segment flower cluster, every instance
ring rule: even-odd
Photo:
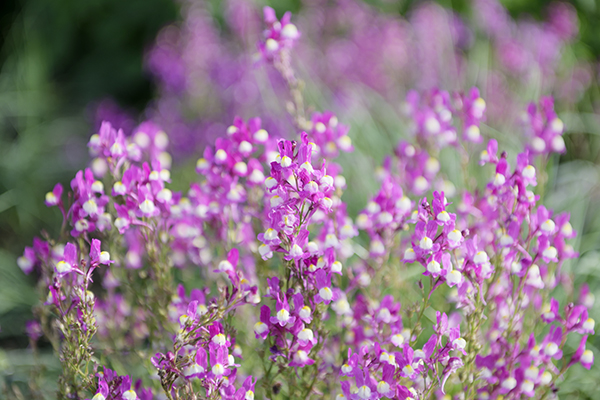
[[[309,232],[304,229],[316,212],[321,211],[325,213],[331,212],[333,205],[332,194],[335,189],[335,182],[333,177],[327,174],[326,165],[315,170],[311,162],[313,144],[308,142],[308,137],[304,132],[301,143],[283,140],[278,143],[279,151],[276,160],[271,165],[271,174],[265,181],[265,185],[270,193],[269,199],[270,207],[268,211],[269,227],[264,234],[259,235],[259,239],[263,244],[263,257],[267,257],[280,248],[287,252],[287,258],[295,260],[303,260],[310,254],[307,246]]]
[[[481,97],[478,88],[472,88],[468,94],[454,93],[450,95],[447,91],[432,90],[423,96],[413,90],[408,93],[403,111],[412,121],[412,132],[416,139],[423,145],[429,141],[431,146],[438,149],[448,145],[458,145],[458,140],[457,128],[453,125],[453,117],[457,116],[462,122],[462,134],[463,140],[478,143],[482,141],[480,126],[486,107],[486,103]]]
[[[383,181],[379,193],[369,201],[365,210],[360,213],[357,218],[357,227],[368,232],[370,239],[370,255],[375,258],[384,255],[392,242],[397,232],[405,228],[407,223],[412,217],[413,202],[404,194],[398,178],[397,179],[386,170],[386,176]],[[388,162],[388,168],[392,165]]]
[[[326,306],[340,297],[342,293],[332,285],[333,275],[343,275],[343,261],[352,254],[352,250],[345,249],[348,240],[356,234],[352,222],[346,215],[345,208],[340,199],[345,180],[334,164],[328,167],[324,159],[320,168],[313,167],[312,158],[317,151],[317,145],[309,140],[308,133],[302,132],[300,142],[284,140],[278,142],[279,153],[271,164],[271,174],[265,181],[269,205],[266,209],[266,230],[258,235],[258,240],[262,243],[258,250],[264,260],[272,258],[275,253],[282,253],[287,267],[287,280],[283,282],[276,276],[269,279],[266,297],[276,300],[274,310],[264,304],[260,310],[260,319],[254,326],[255,337],[271,343],[269,360],[281,368],[301,368],[314,365],[323,356],[318,354],[325,342],[323,322]],[[308,239],[312,233],[313,240]]]
[[[288,12],[278,21],[274,11],[271,7],[264,7],[264,20],[268,28],[264,32],[264,41],[259,42],[258,47],[263,57],[268,60],[278,57],[281,52],[289,50],[300,36],[300,33],[295,25],[290,22],[292,13]]]
[[[149,141],[148,135],[140,130],[135,137],[143,144],[139,146],[125,139],[122,131],[113,129],[109,122],[102,124],[99,133],[92,136],[89,143],[91,153],[97,155],[91,167],[79,172],[71,182],[72,196],[68,199],[72,202],[67,209],[62,199],[63,187],[59,184],[46,195],[46,205],[51,206],[59,206],[65,219],[72,226],[71,235],[76,237],[112,229],[113,225],[122,235],[132,225],[145,225],[144,220],[168,213],[173,197],[172,191],[165,187],[165,182],[170,182],[170,170],[161,167],[160,156],[153,157],[152,167],[146,162],[139,166],[135,163],[141,161],[143,154],[153,155],[153,147],[140,138],[142,134]],[[113,179],[110,196],[105,193],[105,185],[101,179],[107,171],[109,168]],[[118,217],[113,221],[113,215],[106,209],[111,199]],[[169,141],[165,139],[155,140],[165,133],[161,131],[154,136],[155,142]]]
[[[548,96],[540,100],[538,109],[534,103],[529,104],[525,118],[525,122],[530,139],[528,149],[534,154],[563,153],[567,150],[562,135],[564,132],[564,124],[557,116],[554,110],[554,100]]]
[[[236,248],[229,252],[227,273],[232,286],[226,290],[221,290],[218,296],[206,302],[204,293],[197,289],[192,290],[190,297],[186,296],[184,288],[180,285],[178,299],[172,306],[172,313],[178,316],[179,330],[173,341],[173,350],[165,353],[156,353],[152,358],[152,364],[158,371],[162,386],[169,393],[189,396],[197,392],[195,383],[199,382],[207,397],[217,394],[223,399],[239,400],[253,397],[255,380],[248,376],[241,386],[237,387],[236,382],[237,366],[236,357],[241,358],[243,352],[232,335],[228,324],[223,324],[220,316],[230,312],[248,302],[257,292],[257,286],[251,287],[236,268],[238,252]]]
[[[255,240],[252,224],[252,218],[258,218],[262,212],[264,191],[263,186],[265,179],[264,170],[266,163],[275,157],[274,140],[265,129],[261,128],[261,120],[255,117],[246,123],[236,116],[233,124],[226,129],[226,137],[217,139],[214,147],[206,147],[203,156],[196,161],[196,171],[203,179],[198,183],[192,183],[186,197],[181,196],[171,209],[172,233],[174,240],[171,247],[176,255],[176,265],[184,267],[186,258],[197,264],[207,264],[212,261],[211,246],[223,241],[229,242],[233,245],[240,243],[249,244]],[[208,242],[212,237],[215,242]]]
[[[132,387],[131,377],[127,376],[119,376],[116,372],[106,368],[101,372],[97,373],[98,382],[97,385],[98,388],[96,394],[90,399],[93,400],[146,400],[152,400],[153,396],[152,391],[141,387],[141,381],[138,381],[135,385],[135,391]]]
[[[399,398],[428,396],[432,389],[430,381],[446,382],[456,371],[460,373],[451,381],[462,382],[464,392],[473,391],[484,398],[495,398],[502,395],[518,396],[553,390],[556,381],[570,365],[579,363],[588,369],[594,355],[585,346],[586,335],[592,334],[595,323],[588,315],[589,306],[567,304],[561,317],[558,300],[551,296],[551,291],[565,279],[561,266],[567,260],[578,256],[568,241],[575,236],[568,214],[555,215],[538,202],[539,197],[532,192],[539,178],[534,164],[543,165],[549,152],[542,150],[539,162],[535,153],[527,150],[516,157],[516,167],[511,169],[505,152],[498,156],[498,143],[492,138],[480,155],[480,165],[491,164],[495,169],[484,191],[464,191],[457,206],[453,207],[444,191],[433,191],[432,199],[410,200],[430,189],[430,182],[441,188],[450,188],[452,198],[456,191],[436,175],[439,171],[439,161],[428,157],[426,149],[436,153],[446,143],[444,132],[454,132],[452,111],[458,114],[465,125],[477,126],[486,107],[477,90],[471,90],[469,97],[433,90],[425,96],[431,103],[421,104],[417,92],[409,93],[406,110],[414,123],[414,142],[400,142],[394,158],[387,158],[380,174],[382,185],[379,193],[358,216],[357,225],[368,233],[371,240],[370,254],[374,269],[367,275],[373,278],[396,256],[408,264],[419,263],[429,282],[427,290],[423,289],[423,301],[413,309],[418,317],[411,329],[404,328],[398,305],[392,308],[393,299],[386,295],[381,303],[358,296],[355,304],[349,306],[346,299],[356,287],[351,285],[338,307],[338,313],[353,330],[348,346],[357,346],[358,353],[350,353],[341,373],[356,379],[342,384],[342,394],[348,398],[378,398],[391,389]],[[435,358],[435,350],[440,349],[440,335],[422,338],[421,316],[438,292],[448,292],[447,297],[461,313],[452,314],[456,333],[444,334],[459,347],[453,348],[468,357]],[[564,128],[553,110],[552,101],[546,98],[541,101],[543,116],[530,105],[529,114],[535,137],[558,141]],[[561,361],[566,340],[571,333],[584,335],[578,348],[568,361]],[[398,255],[393,251],[399,232],[414,223],[412,236],[403,253]],[[392,350],[387,344],[401,349],[390,357],[395,361],[402,358],[404,365],[390,368],[378,364],[379,352],[385,352],[384,360]],[[540,324],[551,324],[550,331],[542,337],[526,319],[532,317]],[[415,376],[402,375],[407,356],[413,361],[414,353],[419,364],[411,366]],[[435,161],[437,166],[427,180],[418,167]],[[399,386],[398,377],[417,378],[412,385]],[[481,141],[479,128],[476,135],[463,135],[463,141]],[[451,142],[459,147],[462,141],[453,133]],[[459,321],[466,321],[467,329],[460,334]],[[417,342],[424,343],[421,350],[410,346]],[[438,322],[434,329],[442,325],[438,308]],[[560,130],[552,128],[551,121],[560,126]],[[477,357],[471,354],[474,348],[479,350]],[[424,181],[421,187],[415,185],[420,179]],[[473,384],[463,381],[470,376]],[[438,360],[443,367],[434,367]],[[387,326],[377,325],[383,320]]]
[[[450,327],[447,315],[437,312],[437,323],[434,327],[434,332],[421,349],[416,349],[409,344],[410,332],[394,332],[394,327],[388,336],[380,342],[367,339],[370,343],[361,347],[359,352],[355,353],[349,348],[347,360],[340,370],[340,375],[352,378],[341,382],[343,398],[371,399],[392,398],[408,399],[420,397],[420,393],[430,393],[436,383],[440,383],[440,391],[444,394],[444,386],[449,377],[464,365],[461,357],[466,354],[465,349],[466,342],[460,335],[460,326]],[[385,307],[390,300],[386,297],[376,315],[375,326],[385,324],[399,308],[389,310]],[[375,328],[370,336],[378,336],[382,331]],[[357,389],[353,396],[350,392],[352,382]],[[407,386],[408,382],[413,383]]]
[[[349,127],[343,124],[339,123],[338,119],[333,113],[329,112],[320,113],[316,112],[312,115],[311,122],[312,128],[309,135],[312,140],[315,147],[313,153],[327,159],[336,159],[340,150],[346,152],[351,152],[353,148],[350,137],[347,135]]]
[[[59,382],[60,394],[66,397],[80,390],[82,386],[91,384],[91,378],[86,376],[81,384],[72,384],[82,366],[87,368],[92,361],[93,350],[91,342],[97,330],[95,319],[95,294],[90,290],[95,270],[113,263],[109,252],[101,250],[101,242],[93,238],[89,244],[76,245],[70,242],[65,245],[56,245],[52,248],[50,243],[36,238],[33,248],[27,248],[24,255],[20,260],[20,265],[26,273],[30,273],[34,267],[38,268],[41,292],[47,294],[42,301],[45,307],[38,310],[37,316],[41,324],[37,321],[29,324],[29,336],[34,342],[43,335],[49,339],[64,361],[65,368]],[[51,323],[51,316],[55,316],[57,324]]]

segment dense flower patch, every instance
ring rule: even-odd
[[[266,130],[260,118],[236,118],[195,163],[197,176],[185,193],[172,192],[169,135],[154,121],[145,122],[127,135],[106,120],[88,142],[93,161],[71,181],[70,191],[57,184],[44,201],[64,215],[60,237],[36,239],[17,262],[23,271],[39,276],[40,303],[27,330],[33,343],[43,335],[53,344],[63,367],[58,389],[62,398],[121,399],[213,399],[296,398],[381,399],[470,398],[489,399],[553,395],[567,369],[577,363],[589,369],[595,357],[586,347],[587,336],[594,333],[595,323],[587,314],[594,301],[586,286],[573,289],[562,263],[579,256],[570,243],[575,236],[568,214],[555,214],[539,201],[549,159],[565,150],[564,125],[555,112],[552,98],[546,96],[524,110],[522,135],[526,143],[519,154],[509,154],[480,132],[487,106],[478,89],[451,92],[435,89],[408,92],[402,108],[412,136],[391,149],[377,175],[381,187],[356,217],[348,214],[344,196],[353,192],[335,158],[354,149],[348,127],[329,111],[311,113],[305,108],[301,83],[289,60],[301,35],[288,12],[278,21],[272,8],[264,8],[265,31],[258,45],[261,61],[280,73],[289,90],[289,110],[296,132],[283,139]],[[463,171],[452,177],[442,161],[441,152],[450,147]],[[478,162],[488,184],[478,185],[465,166]],[[567,351],[566,342],[571,336],[580,344],[576,351]],[[189,277],[201,277],[204,287],[188,287]],[[560,288],[569,300],[560,302],[555,294]]]

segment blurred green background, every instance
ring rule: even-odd
[[[141,0],[37,1],[3,0],[0,4],[0,49],[0,218],[0,345],[21,347],[28,342],[23,336],[23,323],[30,315],[30,303],[36,299],[31,294],[31,283],[14,268],[15,257],[40,229],[50,229],[57,221],[57,214],[45,208],[40,201],[56,181],[67,185],[75,171],[85,166],[87,159],[86,142],[92,130],[91,105],[107,97],[135,113],[141,112],[153,94],[153,86],[143,67],[144,52],[154,40],[159,29],[178,17],[178,7],[171,0]]]
[[[87,139],[93,130],[92,105],[108,97],[133,115],[139,115],[156,93],[156,88],[143,65],[144,54],[162,27],[180,18],[178,3],[172,0],[0,0],[0,371],[23,373],[33,361],[25,350],[28,342],[24,332],[24,324],[31,316],[30,308],[36,300],[33,278],[23,275],[16,265],[16,259],[39,232],[59,225],[59,215],[43,205],[44,194],[58,181],[67,186],[75,171],[84,167],[88,160],[86,148]],[[578,245],[583,258],[572,266],[576,271],[576,284],[587,281],[595,292],[600,286],[600,212],[599,170],[600,117],[590,113],[600,97],[597,87],[591,87],[578,112],[564,116],[569,136],[567,143],[570,151],[554,169],[554,182],[559,182],[568,192],[547,199],[558,210],[571,210],[580,235]],[[593,0],[579,0],[571,2],[577,9],[580,22],[580,41],[574,45],[573,52],[596,62],[600,59],[600,2]],[[533,18],[543,18],[547,0],[503,0],[512,16],[529,15]],[[417,1],[364,0],[389,14],[405,14]],[[584,386],[582,398],[600,398],[595,391],[594,379],[600,374],[596,371],[590,378],[575,384]],[[295,0],[269,1],[280,14],[285,10],[298,11],[303,3]],[[441,5],[468,14],[471,6],[468,0],[438,0]],[[214,14],[220,14],[219,1],[212,0]]]

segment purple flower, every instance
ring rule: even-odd
[[[354,375],[356,386],[358,389],[356,393],[352,395],[351,399],[369,400],[377,398],[377,387],[371,379],[367,372],[363,372],[361,369],[357,368],[354,371]]]
[[[231,371],[227,368],[229,364],[229,361],[227,349],[225,346],[210,346],[210,360],[212,366],[208,376],[213,379],[219,378],[222,376],[226,376],[230,375]]]
[[[540,356],[544,359],[548,360],[552,358],[557,360],[562,358],[563,353],[561,348],[563,336],[562,335],[562,328],[554,326],[550,328],[550,331],[540,346]]]
[[[556,299],[552,298],[549,305],[542,310],[542,312],[541,316],[543,321],[547,323],[551,323],[556,320],[560,321],[559,306],[558,302]]]
[[[250,375],[245,380],[241,388],[238,389],[235,395],[235,400],[246,400],[254,398],[254,390],[256,382]]]
[[[587,334],[582,337],[582,338],[577,350],[574,354],[570,362],[572,364],[579,362],[585,368],[589,370],[593,364],[594,360],[594,355],[592,351],[586,349]]]
[[[80,272],[82,271],[78,268],[79,262],[77,254],[78,253],[77,249],[73,243],[67,243],[65,247],[63,259],[55,265],[55,271],[59,276],[63,276],[73,271]]]
[[[278,324],[283,327],[289,324],[293,324],[296,318],[290,314],[290,310],[289,305],[287,299],[284,294],[282,299],[277,296],[276,316],[269,319],[272,324]]]
[[[101,242],[96,239],[92,239],[92,243],[90,251],[90,259],[91,263],[96,265],[101,264],[108,265],[115,262],[110,260],[110,254],[106,251],[101,251]]]
[[[194,359],[194,363],[186,367],[183,372],[186,378],[197,378],[201,379],[205,377],[207,372],[208,366],[207,355],[206,350],[202,347],[198,347],[196,350],[196,355]]]
[[[309,357],[310,348],[313,346],[311,345],[302,347],[300,347],[293,352],[292,359],[288,365],[291,367],[302,367],[315,364],[315,360]]]
[[[57,183],[52,191],[47,193],[45,197],[45,203],[48,207],[55,206],[61,204],[62,201],[61,196],[62,198],[63,189],[62,185],[59,183]]]
[[[270,308],[266,305],[262,305],[260,312],[260,321],[254,325],[254,332],[257,339],[266,339],[269,334],[270,324],[271,324],[270,319],[271,319],[270,314]]]
[[[348,350],[348,356],[347,360],[340,369],[340,376],[354,377],[355,371],[358,367],[358,362],[359,356],[357,353],[353,353],[351,347]]]
[[[316,302],[323,302],[328,305],[333,299],[333,293],[331,289],[331,276],[322,269],[320,269],[315,272],[316,286],[318,290],[318,295],[314,297]]]
[[[17,264],[22,271],[26,274],[30,274],[34,269],[37,262],[37,258],[34,249],[30,247],[26,247],[22,256],[17,259]]]
[[[292,47],[297,39],[300,37],[300,33],[294,24],[290,24],[291,12],[286,12],[279,22],[275,15],[275,11],[270,7],[264,7],[264,22],[268,25],[268,29],[264,31],[264,36],[265,40],[258,43],[258,47],[264,59],[270,61],[280,56],[279,53]]]

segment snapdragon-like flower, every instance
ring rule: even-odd
[[[275,58],[280,57],[280,53],[287,51],[293,46],[296,40],[300,38],[300,33],[297,27],[290,22],[291,18],[291,12],[286,12],[282,18],[278,20],[272,7],[264,7],[264,21],[268,27],[264,32],[264,41],[259,42],[259,50],[262,56],[266,60],[271,61]]]
[[[526,122],[530,142],[527,148],[534,154],[539,154],[562,153],[566,151],[565,143],[562,135],[564,132],[564,123],[557,116],[554,110],[554,100],[549,97],[545,97],[540,100],[538,107],[532,102],[527,109]]]
[[[103,371],[97,374],[98,382],[98,390],[91,400],[115,400],[119,399],[128,400],[144,400],[148,398],[148,396],[152,396],[152,389],[145,389],[141,387],[141,382],[138,382],[133,389],[132,381],[129,375],[124,376],[120,376],[115,372],[105,367],[104,367]],[[138,397],[139,392],[142,397]]]
[[[451,99],[448,92],[433,90],[423,96],[415,90],[408,91],[404,108],[405,114],[412,119],[412,133],[416,136],[424,140],[431,141],[436,146],[453,145],[457,143],[457,133],[456,129],[452,124],[453,114],[454,108],[451,103]],[[406,154],[412,156],[411,151]]]
[[[77,253],[77,249],[75,245],[71,243],[67,243],[65,247],[64,254],[64,258],[58,262],[55,266],[55,271],[58,276],[63,276],[71,272],[77,272],[82,273],[82,271],[78,268],[79,264]]]
[[[283,299],[277,299],[276,316],[269,319],[272,324],[278,324],[281,326],[285,326],[288,324],[293,324],[296,319],[295,317],[290,315],[290,309],[287,300],[284,295]]]
[[[60,206],[61,203],[62,205],[62,198],[63,188],[61,184],[57,183],[52,191],[47,193],[45,197],[45,204],[50,207],[51,206]]]
[[[331,160],[337,157],[340,150],[344,152],[349,152],[353,151],[352,141],[348,135],[349,127],[340,123],[335,115],[329,111],[322,113],[314,113],[311,119],[311,124],[312,128],[308,135],[313,142],[315,147],[312,151],[317,155]]]
[[[481,97],[478,89],[474,87],[468,92],[470,93],[460,96],[456,95],[456,100],[458,111],[461,117],[463,125],[463,139],[468,142],[482,143],[483,139],[480,129],[480,124],[483,119],[486,108],[486,101]]]

